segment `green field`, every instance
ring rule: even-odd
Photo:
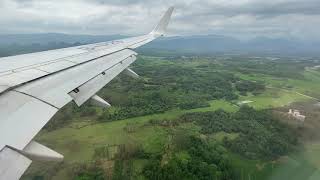
[[[320,98],[320,88],[319,84],[320,80],[320,73],[317,71],[313,71],[309,70],[302,73],[305,79],[304,80],[287,78],[283,78],[275,77],[267,75],[259,74],[253,74],[247,75],[239,73],[237,73],[238,76],[244,79],[250,80],[253,81],[261,81],[265,82],[268,86],[272,87],[277,88],[288,90],[292,92],[299,93],[314,97],[318,99]]]
[[[253,102],[248,104],[248,105],[258,109],[262,109],[280,107],[288,105],[291,103],[299,101],[304,101],[311,100],[311,98],[306,97],[295,92],[277,88],[267,88],[267,90],[263,93],[259,95],[255,96],[251,95],[246,96],[242,96],[239,101],[251,101]]]

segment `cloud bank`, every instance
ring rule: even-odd
[[[230,35],[244,39],[257,37],[257,36],[297,38],[311,40],[320,39],[319,31],[320,21],[320,4],[318,0],[274,0],[270,1],[260,0],[159,0],[157,1],[137,0],[32,0],[0,0],[0,34],[15,33],[39,33],[56,32],[74,34],[112,34],[133,35],[146,33],[154,27],[160,17],[169,6],[175,6],[176,8],[169,30],[171,35],[217,34],[224,35]]]

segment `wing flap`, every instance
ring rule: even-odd
[[[7,147],[6,147],[0,151],[0,179],[3,180],[13,180],[18,179],[22,176],[24,172],[30,165],[32,161],[26,157],[15,151]]]
[[[32,141],[22,150],[24,151],[19,151],[19,152],[27,157],[31,157],[29,158],[33,160],[46,161],[54,161],[59,162],[63,161],[64,156],[52,150],[47,147],[40,144],[34,141]]]
[[[77,88],[77,91],[73,91],[68,94],[71,96],[78,106],[80,106],[89,99],[93,96],[102,88],[108,83],[115,77],[128,67],[128,66],[136,60],[136,56],[130,56],[121,61],[121,63],[118,63],[101,73],[97,76]]]
[[[17,91],[22,92],[31,96],[36,97],[56,107],[60,108],[72,100],[71,96],[67,93],[69,93],[80,86],[86,83],[90,80],[96,77],[96,76],[118,64],[127,58],[131,56],[136,54],[135,52],[127,49],[97,59],[65,70],[51,75],[29,83],[20,87],[16,88]]]
[[[24,94],[19,93],[14,91],[9,91],[4,94],[0,96],[0,112],[1,116],[0,121],[0,149],[2,149],[6,146],[9,146],[19,150],[22,150],[43,127],[51,118],[51,117],[59,110],[39,100]]]

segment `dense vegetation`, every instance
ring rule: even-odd
[[[235,84],[236,89],[241,93],[239,94],[246,96],[248,92],[252,92],[254,95],[258,95],[259,94],[265,90],[265,86],[260,82],[260,83],[249,81],[240,81]]]
[[[190,67],[180,67],[174,62],[165,63],[155,66],[149,63],[147,59],[141,59],[135,64],[134,69],[144,77],[148,77],[149,78],[136,81],[123,77],[117,81],[127,85],[124,87],[119,87],[115,83],[108,87],[108,91],[116,90],[120,93],[126,93],[128,98],[123,98],[119,104],[126,110],[120,109],[120,111],[128,111],[126,113],[136,113],[131,116],[136,116],[162,112],[178,106],[182,109],[189,109],[206,106],[208,100],[221,99],[225,99],[229,100],[236,99],[237,95],[233,91],[232,84],[236,82],[238,79],[230,74],[217,72],[202,72]],[[123,115],[123,118],[130,117],[129,115]],[[120,119],[116,117],[110,119]],[[113,100],[112,95],[109,99]],[[108,96],[107,92],[104,96]]]
[[[240,179],[240,172],[237,166],[233,163],[230,155],[234,153],[250,159],[259,159],[274,160],[281,156],[292,152],[297,144],[297,137],[294,131],[290,128],[280,123],[278,119],[272,117],[269,111],[258,111],[244,105],[240,110],[234,113],[228,113],[222,110],[212,112],[190,113],[183,115],[177,119],[167,120],[157,120],[153,119],[146,123],[145,126],[158,126],[166,128],[170,135],[169,142],[163,149],[156,153],[147,153],[139,146],[123,146],[115,157],[115,162],[114,169],[112,173],[112,179],[135,179],[138,177],[148,179],[174,180],[177,179],[215,179],[219,180]],[[98,167],[90,168],[86,167],[78,169],[76,178],[81,179],[99,179],[101,172]],[[135,175],[132,162],[137,159],[141,159],[146,161],[141,172]],[[200,131],[197,133],[181,128],[183,125],[193,123],[200,127]],[[212,139],[211,136],[224,131],[226,134],[237,134],[236,137],[225,136],[222,141]],[[98,158],[94,158],[99,160],[106,157],[100,154]]]
[[[98,121],[111,121],[157,113],[162,113],[171,109],[177,108],[184,109],[191,109],[205,107],[209,107],[208,100],[224,99],[228,101],[236,100],[239,96],[235,93],[240,86],[247,81],[242,80],[227,72],[219,72],[214,70],[206,72],[192,67],[182,66],[175,62],[164,60],[159,60],[156,65],[147,58],[142,58],[132,67],[144,77],[149,77],[136,80],[123,75],[115,79],[105,88],[99,93],[102,97],[108,100],[114,107],[101,113],[98,108],[89,106],[90,104],[79,109],[73,103],[61,110],[63,113],[56,115],[54,122],[48,124],[47,128],[54,129],[69,121],[71,117],[84,116],[95,116]],[[262,91],[265,86],[261,83],[251,83],[249,88],[242,88],[241,91],[255,93],[253,92]]]
[[[209,144],[205,141],[200,138],[190,136],[184,138],[183,145],[179,150],[184,152],[183,153],[177,154],[172,155],[168,161],[163,163],[163,156],[156,156],[149,160],[143,171],[144,176],[148,179],[161,179],[165,180],[188,179],[226,179],[236,179],[236,175],[234,170],[231,165],[227,157],[224,156],[225,152],[224,148],[218,145]],[[181,145],[183,142],[177,142]]]
[[[266,111],[257,111],[250,107],[242,106],[239,111],[233,114],[222,111],[209,112],[205,113],[192,113],[183,115],[181,119],[186,122],[195,122],[202,127],[202,132],[206,134],[219,133],[217,132],[238,133],[238,137],[232,140],[228,139],[224,139],[224,144],[234,152],[239,153],[246,157],[255,159],[260,158],[274,159],[283,155],[284,155],[293,150],[293,149],[297,143],[297,137],[293,131],[285,125],[281,123]]]

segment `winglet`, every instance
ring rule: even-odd
[[[169,23],[170,19],[174,9],[174,7],[170,7],[166,12],[162,18],[161,19],[157,26],[155,28],[150,34],[152,34],[158,36],[163,36],[166,32],[167,27]]]

